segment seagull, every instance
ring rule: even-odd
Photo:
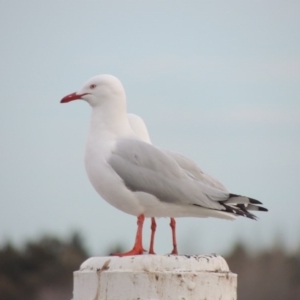
[[[258,200],[244,196],[233,194],[209,184],[204,180],[200,180],[192,170],[185,170],[169,153],[141,140],[131,127],[127,114],[125,89],[119,79],[111,75],[104,74],[93,77],[86,82],[80,90],[62,98],[61,103],[65,103],[79,99],[86,101],[92,108],[90,124],[85,153],[85,166],[88,177],[92,185],[102,198],[116,208],[124,212],[137,217],[137,231],[133,249],[127,252],[113,254],[120,256],[139,255],[144,253],[142,242],[142,231],[145,218],[166,217],[174,218],[179,217],[212,217],[232,220],[239,216],[255,219],[257,218],[248,210],[267,211]]]

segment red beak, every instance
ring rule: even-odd
[[[76,92],[71,94],[70,94],[61,99],[60,103],[66,103],[74,100],[81,99],[81,97],[84,95],[76,94]]]

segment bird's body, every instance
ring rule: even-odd
[[[147,141],[142,141],[134,131],[129,122],[126,109],[126,98],[124,88],[118,79],[110,75],[100,75],[90,79],[81,90],[63,98],[61,102],[67,102],[77,99],[86,100],[92,108],[92,112],[85,154],[85,165],[88,176],[94,188],[105,200],[115,207],[131,215],[138,216],[141,225],[145,217],[213,217],[229,219],[233,219],[238,215],[255,218],[247,209],[248,204],[260,210],[264,210],[256,204],[261,204],[259,201],[246,197],[231,194],[217,181],[200,170],[195,163],[179,154],[156,148]]]
[[[121,121],[115,119],[113,131],[108,129],[113,117],[102,116],[102,111],[94,107],[92,115],[85,156],[85,165],[88,176],[94,188],[105,200],[115,207],[129,214],[137,216],[143,214],[147,217],[205,217],[209,216],[232,219],[232,214],[224,213],[220,204],[216,201],[210,200],[202,190],[225,201],[229,194],[196,181],[191,177],[178,165],[174,159],[159,149],[138,139],[132,130],[126,118]],[[140,181],[137,187],[126,187],[127,180]],[[129,173],[140,172],[135,180]],[[197,206],[192,204],[205,205],[207,207]],[[190,194],[193,189],[196,195]],[[116,126],[116,122],[120,122],[120,126]],[[151,191],[146,187],[153,187]],[[191,202],[194,196],[195,203]],[[156,197],[160,193],[162,197]],[[168,182],[163,182],[167,178]],[[108,124],[104,123],[106,119]],[[191,200],[187,201],[190,196]]]

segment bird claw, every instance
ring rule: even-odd
[[[118,256],[120,257],[127,256],[142,255],[144,253],[144,249],[139,247],[134,247],[133,249],[127,252],[121,253],[112,253],[111,256]]]
[[[174,247],[171,253],[169,254],[174,255],[178,255],[178,252],[177,247]]]

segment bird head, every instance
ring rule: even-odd
[[[116,98],[125,98],[125,92],[122,84],[116,76],[109,75],[103,74],[105,75],[100,75],[93,77],[87,81],[79,91],[73,93],[68,95],[61,99],[60,103],[66,103],[71,101],[80,99],[85,101],[89,103],[93,107],[100,106],[106,102],[111,101]]]

